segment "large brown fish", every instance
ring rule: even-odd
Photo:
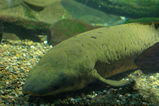
[[[122,25],[114,26],[106,28],[100,28],[83,33],[82,33],[60,43],[51,49],[30,72],[30,74],[23,87],[23,94],[30,94],[38,96],[54,95],[59,93],[76,90],[84,88],[85,86],[98,80],[107,84],[114,86],[121,86],[130,82],[128,81],[119,81],[104,79],[112,76],[126,71],[131,69],[135,69],[139,67],[135,64],[135,60],[141,55],[141,53],[159,41],[159,30],[154,27],[154,25],[130,24],[126,24]]]

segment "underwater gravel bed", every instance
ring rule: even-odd
[[[48,50],[52,48],[52,46],[47,45],[46,41],[41,43],[29,41],[30,40],[17,41],[5,40],[7,41],[3,41],[0,45],[0,105],[4,106],[6,105],[10,106],[17,105],[34,106],[39,105],[43,106],[43,105],[47,106],[62,105],[112,105],[116,106],[119,105],[135,105],[152,106],[158,102],[156,102],[158,99],[159,95],[158,91],[159,87],[159,74],[157,73],[154,74],[149,76],[144,75],[141,71],[138,70],[128,76],[128,77],[133,79],[137,82],[135,86],[136,87],[130,86],[117,88],[113,88],[109,86],[100,87],[100,85],[93,85],[93,88],[98,88],[96,89],[86,89],[74,92],[72,92],[65,94],[59,95],[56,97],[51,96],[47,97],[33,97],[29,95],[23,95],[22,90],[22,86],[25,82],[25,80],[28,75],[29,71],[40,59]],[[154,98],[149,96],[152,96],[153,94]]]

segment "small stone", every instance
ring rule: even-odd
[[[44,44],[48,44],[48,41],[44,41]]]
[[[154,76],[150,76],[150,79],[153,80],[154,78]]]
[[[124,95],[119,95],[119,98],[122,98],[123,96]]]
[[[116,100],[117,103],[120,103],[120,100]]]
[[[143,105],[147,105],[147,103],[146,102],[142,102]]]
[[[103,90],[104,93],[108,92],[106,91],[108,90]]]
[[[32,46],[30,47],[34,49],[36,47]]]
[[[0,78],[4,77],[2,76],[4,75],[0,74]]]
[[[9,82],[6,82],[6,84],[9,84]]]
[[[127,94],[128,97],[132,96],[130,95],[132,94]]]
[[[119,89],[120,90],[122,90],[121,86]]]
[[[72,101],[75,101],[75,99],[73,98],[69,99]]]

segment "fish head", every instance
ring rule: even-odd
[[[89,82],[85,77],[86,74],[76,70],[70,69],[61,68],[61,69],[52,68],[52,67],[48,65],[49,66],[41,66],[37,65],[31,70],[29,75],[27,79],[24,84],[22,92],[25,94],[30,94],[34,96],[43,96],[54,95],[65,92],[70,91],[81,89],[85,87]],[[44,71],[41,71],[42,70]]]

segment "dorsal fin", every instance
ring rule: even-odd
[[[158,71],[159,67],[159,42],[155,43],[155,44],[144,51],[136,58],[135,62],[137,66],[141,69],[146,70],[156,70],[157,69]]]

